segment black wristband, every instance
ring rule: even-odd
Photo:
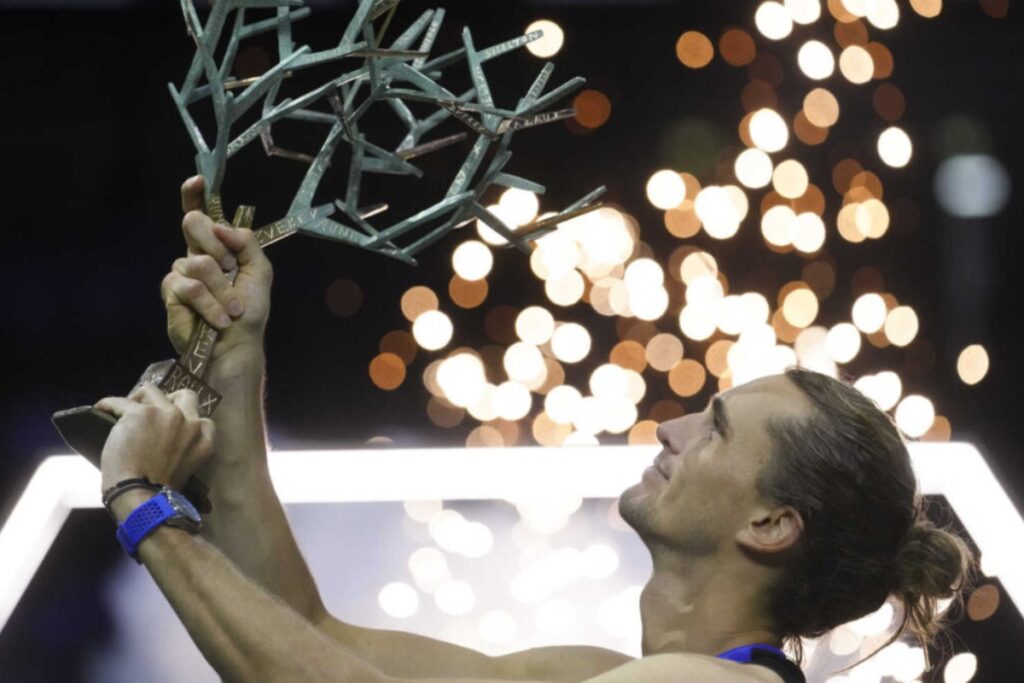
[[[114,516],[111,506],[115,500],[123,494],[133,489],[144,488],[151,490],[155,493],[161,490],[163,485],[151,482],[147,477],[125,479],[117,483],[103,492],[102,497],[102,503],[109,513]]]

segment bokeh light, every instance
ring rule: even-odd
[[[897,127],[889,127],[879,137],[877,147],[879,155],[885,164],[895,168],[901,168],[907,165],[912,157],[913,147],[909,136],[901,129]]]
[[[779,114],[773,110],[767,108],[756,111],[750,118],[750,135],[755,146],[765,152],[772,153],[777,152],[784,148],[788,141],[788,129],[785,122]]]
[[[652,204],[659,209],[666,210],[679,206],[686,198],[686,186],[679,174],[672,170],[664,169],[656,172],[649,179],[646,186],[647,197]]]
[[[697,31],[687,31],[682,34],[676,43],[676,55],[680,62],[690,68],[701,68],[710,63],[714,56],[714,48],[712,43],[706,35]]]
[[[985,347],[979,344],[973,344],[964,348],[958,356],[957,367],[958,376],[965,384],[974,385],[982,381],[988,372],[990,364],[989,357]]]
[[[799,49],[797,57],[798,64],[804,75],[814,80],[822,80],[831,76],[835,69],[835,57],[827,45],[817,40],[809,40]]]
[[[413,323],[413,336],[418,344],[426,350],[439,350],[448,344],[452,337],[454,329],[451,320],[445,313],[435,310],[429,310],[418,316]]]
[[[533,22],[527,26],[525,33],[529,33],[539,30],[544,32],[542,37],[526,45],[530,53],[541,58],[550,58],[559,52],[564,43],[564,32],[558,24],[548,19],[542,19]]]
[[[755,24],[762,35],[771,40],[781,40],[789,36],[793,29],[793,19],[787,8],[780,3],[773,0],[769,0],[759,6],[755,14]]]

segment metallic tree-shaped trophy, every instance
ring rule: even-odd
[[[382,41],[400,0],[361,0],[337,47],[317,52],[293,44],[292,24],[310,15],[301,0],[216,0],[203,25],[192,0],[180,0],[186,25],[197,49],[182,88],[168,87],[196,150],[196,168],[205,178],[207,212],[216,222],[225,220],[220,193],[229,159],[258,138],[268,155],[288,158],[309,165],[285,217],[254,231],[262,247],[299,232],[371,250],[414,265],[417,254],[452,230],[478,219],[527,254],[530,241],[554,229],[561,222],[595,208],[603,187],[591,192],[556,215],[515,230],[483,205],[482,196],[493,184],[544,193],[544,186],[504,171],[511,157],[510,145],[514,132],[573,116],[573,109],[546,111],[585,82],[577,77],[545,93],[554,66],[548,62],[512,110],[495,106],[483,64],[541,37],[538,31],[478,50],[468,28],[462,31],[462,48],[432,58],[431,51],[444,19],[444,9],[427,10],[387,47]],[[367,173],[423,177],[413,159],[472,139],[473,143],[443,197],[424,210],[380,228],[370,224],[371,217],[387,214],[388,205],[360,206],[360,188]],[[151,364],[136,385],[154,384],[167,393],[186,387],[198,392],[201,414],[209,417],[222,397],[202,379],[219,333],[200,321],[182,357]],[[96,464],[115,418],[88,406],[57,412],[52,419],[69,446]],[[276,30],[278,63],[259,77],[241,78],[231,75],[242,41]],[[328,129],[319,151],[311,156],[275,146],[272,133],[274,123],[287,119]],[[380,101],[389,106],[407,132],[394,151],[370,141],[360,127],[369,108]],[[338,74],[296,97],[277,100],[284,82],[302,70],[335,62],[349,63],[358,59],[358,67]],[[350,154],[344,197],[326,205],[312,205],[325,173],[343,143]],[[472,87],[457,96],[440,83],[446,69],[464,63],[468,68]],[[212,145],[204,136],[189,108],[209,100],[215,119]],[[210,509],[204,486],[193,478],[185,491],[200,508]],[[232,226],[252,227],[254,207],[238,206]],[[451,117],[468,130],[433,138],[432,132]],[[407,103],[426,103],[433,113],[417,119]],[[249,20],[248,10],[264,10],[265,19]],[[260,104],[258,118],[249,113]]]

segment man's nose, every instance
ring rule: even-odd
[[[685,418],[680,417],[659,424],[656,430],[656,437],[660,443],[672,452],[677,453],[681,452],[681,446],[678,434],[680,425]]]

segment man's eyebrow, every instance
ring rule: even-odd
[[[716,426],[721,433],[724,439],[728,439],[731,434],[732,430],[724,402],[717,394],[712,400],[712,405],[713,417]]]

